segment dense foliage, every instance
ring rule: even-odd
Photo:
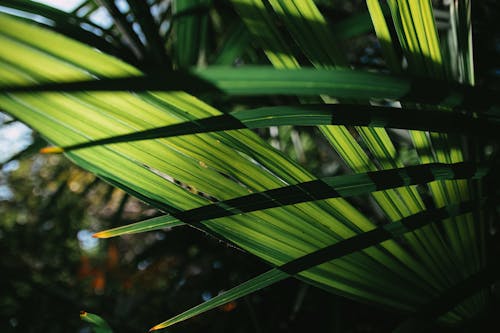
[[[69,304],[68,308],[52,312],[55,319],[82,301],[110,319],[110,326],[124,332],[161,318],[148,312],[168,308],[171,316],[198,302],[201,297],[205,302],[153,327],[160,330],[214,308],[228,315],[245,304],[252,331],[287,329],[305,309],[307,292],[322,300],[327,296],[304,286],[312,285],[337,295],[330,298],[336,320],[316,318],[338,329],[361,330],[354,324],[344,324],[356,309],[389,318],[382,324],[372,320],[367,329],[424,330],[437,323],[453,329],[477,325],[495,306],[494,284],[500,271],[494,261],[497,205],[498,100],[495,57],[484,57],[486,46],[474,53],[473,31],[490,46],[497,41],[484,33],[490,10],[498,5],[486,3],[473,8],[468,0],[445,2],[395,0],[354,2],[272,0],[84,1],[65,12],[36,2],[7,0],[0,4],[0,108],[13,119],[6,122],[22,121],[40,133],[24,154],[30,154],[46,141],[57,146],[43,148],[42,153],[64,153],[73,162],[93,174],[83,172],[57,156],[39,157],[21,163],[9,180],[16,191],[6,196],[1,237],[10,240],[2,264],[12,275],[4,303],[11,327],[26,325],[26,319],[14,317],[15,309],[36,303],[36,291]],[[289,319],[261,325],[260,300],[248,295],[292,276],[306,283],[290,282],[287,288],[299,288],[295,295],[282,303],[294,302]],[[32,184],[20,181],[37,173],[43,179]],[[28,241],[40,256],[23,255]],[[338,296],[387,310],[370,310]],[[22,154],[4,160],[7,172]],[[478,31],[473,29],[473,13],[482,20]],[[91,323],[100,317],[84,313],[81,318]],[[23,209],[8,207],[28,199]],[[18,278],[22,273],[35,271],[30,277]],[[211,327],[226,330],[227,322]],[[222,294],[217,292],[248,280]],[[101,312],[103,296],[110,300]],[[475,56],[485,60],[477,67]],[[70,237],[78,232],[79,244]]]

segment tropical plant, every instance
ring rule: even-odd
[[[470,0],[459,0],[444,4],[423,0],[366,0],[367,9],[339,22],[326,2],[307,0],[216,0],[137,1],[86,0],[68,13],[33,1],[4,0],[0,5],[0,108],[30,126],[56,146],[43,149],[42,153],[63,153],[75,163],[162,211],[166,215],[94,234],[102,238],[189,225],[255,255],[273,266],[269,271],[152,328],[160,330],[291,276],[339,295],[399,310],[410,318],[399,329],[408,330],[422,319],[458,326],[487,308],[491,295],[489,287],[498,276],[498,268],[491,263],[490,226],[496,207],[495,171],[496,141],[499,136],[497,93],[486,84],[477,84],[474,71]],[[346,171],[343,175],[313,174],[301,165],[301,159],[285,155],[251,130],[271,127],[275,131],[284,126],[315,126],[341,158]]]

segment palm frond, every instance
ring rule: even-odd
[[[226,24],[213,18],[228,9],[209,1],[177,1],[160,16],[154,16],[146,2],[130,0],[127,14],[112,1],[88,1],[70,14],[30,2],[7,1],[1,6],[31,13],[39,12],[57,22],[49,31],[26,20],[0,13],[0,108],[36,129],[53,146],[44,152],[64,152],[72,161],[169,215],[99,232],[94,236],[105,238],[189,224],[255,255],[275,268],[152,328],[161,329],[291,276],[353,299],[386,306],[419,316],[425,307],[442,322],[457,323],[470,317],[474,308],[485,308],[487,293],[482,291],[473,295],[447,296],[468,280],[491,282],[486,259],[485,196],[480,180],[496,165],[484,163],[484,155],[472,154],[460,136],[484,142],[498,140],[498,93],[488,87],[474,86],[469,1],[453,3],[450,8],[450,31],[438,31],[431,1],[388,0],[386,4],[367,0],[368,11],[342,22],[330,22],[312,0],[231,0],[237,15]],[[352,174],[319,178],[250,130],[284,125],[317,126]],[[385,58],[386,71],[351,69],[345,40],[374,29]],[[92,34],[80,32],[90,10],[105,7],[114,21],[110,30],[97,26]],[[403,129],[409,145],[419,158],[411,162],[401,159],[391,128]],[[384,216],[376,222],[350,198],[365,195]],[[209,30],[225,31],[222,46],[209,41]],[[256,108],[235,106],[243,96],[260,105]],[[162,19],[173,27],[164,35]],[[69,17],[76,24],[61,24]],[[235,67],[205,65],[210,64],[239,65]],[[482,286],[477,285],[469,290],[476,293]],[[118,59],[108,54],[124,55]]]

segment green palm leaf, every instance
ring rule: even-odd
[[[212,18],[220,14],[218,4],[207,1],[174,1],[171,31],[161,34],[161,21],[153,17],[145,1],[131,1],[128,15],[120,12],[113,1],[98,2],[113,16],[115,31],[103,31],[103,39],[79,33],[80,25],[56,25],[54,30],[95,43],[84,44],[2,13],[0,19],[0,108],[36,129],[55,146],[45,152],[64,152],[74,162],[168,214],[167,215],[97,233],[95,237],[109,237],[184,225],[194,226],[265,260],[274,269],[152,328],[161,329],[292,276],[346,297],[415,313],[486,267],[484,241],[486,231],[482,188],[478,184],[488,168],[477,166],[483,157],[473,156],[465,163],[466,150],[456,134],[465,134],[485,140],[498,140],[498,94],[486,87],[474,87],[469,2],[452,5],[452,27],[444,44],[436,28],[430,1],[388,0],[387,7],[376,1],[367,1],[368,11],[342,23],[330,22],[313,1],[267,0],[231,0],[239,17],[233,17],[223,38],[228,43],[213,57],[207,29],[216,25]],[[353,174],[318,178],[250,130],[284,125],[317,126]],[[346,39],[374,29],[391,73],[350,68],[344,49]],[[472,308],[485,306],[485,293],[462,302],[460,298],[439,309],[441,322],[456,323],[469,317]],[[398,156],[397,145],[389,128],[408,129],[412,147],[418,154],[418,165],[410,165]],[[5,6],[33,13],[37,10],[59,22],[70,16],[83,23],[86,19],[27,2],[7,1]],[[368,195],[385,218],[379,226],[345,198]],[[265,107],[234,110],[242,95]],[[238,67],[216,66],[185,68],[197,64],[234,65],[252,58],[255,64]],[[94,49],[104,40],[101,50],[120,55],[122,49],[131,50],[120,60]],[[284,98],[285,104],[274,106],[267,97]],[[228,109],[220,110],[207,103],[218,105],[227,100]],[[140,37],[132,27],[129,14],[142,32]],[[173,65],[166,50],[174,54]],[[247,44],[253,38],[258,46]],[[415,78],[417,72],[428,78]]]
[[[149,139],[163,138],[203,133],[247,128],[251,129],[287,125],[309,126],[324,125],[343,125],[427,130],[434,132],[457,133],[494,138],[498,136],[500,125],[481,119],[470,117],[463,114],[435,111],[405,109],[403,113],[399,108],[371,106],[360,106],[336,104],[328,105],[306,105],[250,109],[234,112],[229,115],[224,115],[190,121],[97,140],[64,147],[47,147],[41,152],[48,153],[58,153],[95,146],[123,142],[128,142]]]
[[[197,315],[266,287],[282,280],[292,275],[297,274],[306,269],[340,257],[345,256],[351,253],[362,250],[394,237],[400,236],[415,229],[423,226],[429,223],[438,222],[445,218],[456,216],[468,212],[474,209],[470,202],[459,206],[455,205],[450,207],[418,213],[403,219],[339,242],[298,258],[276,268],[270,270],[244,283],[176,316],[153,327],[151,330],[156,330],[164,328]],[[448,310],[445,306],[444,311]]]
[[[80,311],[80,319],[91,324],[92,328],[95,333],[112,333],[112,330],[104,319],[97,315],[83,311]]]

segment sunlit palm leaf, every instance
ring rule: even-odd
[[[258,191],[313,179],[308,173],[276,152],[248,130],[233,133],[207,134],[186,140],[178,138],[95,148],[68,154],[74,161],[167,212],[174,212],[199,206],[208,199],[185,190],[171,180],[176,179],[219,200],[240,196],[251,191]],[[217,111],[191,96],[181,93],[159,94],[145,93],[140,95],[100,93],[81,93],[69,95],[54,93],[41,94],[15,94],[2,96],[2,107],[21,119],[32,124],[51,141],[63,146],[85,139],[97,139],[105,136],[149,128],[161,122],[168,123],[218,114]],[[340,239],[354,235],[357,231],[372,228],[372,224],[351,206],[341,199],[334,199],[322,202],[304,204],[220,219],[206,225],[211,231],[273,263],[282,263],[329,243],[333,239]],[[66,76],[77,78],[89,75],[81,70],[85,53],[90,52],[70,43],[57,57],[45,56],[16,35],[5,37],[13,53],[36,53],[40,61],[34,64],[14,55],[2,68],[3,73],[26,73],[33,80],[45,81]],[[426,290],[421,281],[415,280],[404,267],[395,274],[387,270],[384,274],[387,280],[376,278],[368,284],[358,278],[372,269],[378,270],[377,261],[387,266],[400,265],[396,259],[374,248],[367,254],[360,253],[331,265],[326,270],[312,274],[311,279],[317,274],[328,274],[317,280],[323,283],[332,280],[331,288],[353,290],[345,283],[331,278],[338,276],[345,280],[354,279],[365,291],[355,293],[374,301],[380,301],[373,286],[374,281],[378,287],[396,285],[401,274]],[[95,52],[97,61],[103,70],[90,66],[93,73],[103,76],[114,67],[123,66],[123,73],[134,73],[133,69]],[[31,28],[2,16],[2,24],[29,30]],[[43,31],[36,30],[44,35],[43,41],[58,37]],[[37,63],[44,63],[51,71],[38,71]],[[36,44],[45,51],[52,53],[46,44]],[[147,112],[140,118],[136,117],[139,109]],[[382,298],[391,304],[397,304],[387,296]],[[427,275],[421,271],[422,279]]]
[[[455,27],[450,38],[457,41],[458,59],[449,59],[438,38],[430,2],[388,1],[392,22],[378,1],[367,1],[375,31],[382,44],[387,65],[394,74],[406,70],[390,30],[394,28],[411,73],[423,73],[433,81],[337,67],[348,65],[341,40],[370,30],[366,13],[356,18],[364,24],[357,31],[349,20],[339,25],[330,23],[312,1],[262,0],[232,0],[244,26],[236,19],[227,35],[228,44],[215,59],[216,64],[230,64],[249,49],[244,45],[252,34],[273,67],[212,67],[173,72],[165,52],[167,45],[145,2],[129,0],[130,12],[143,34],[141,40],[112,0],[99,2],[109,10],[136,58],[153,62],[141,65],[148,75],[114,58],[66,38],[1,14],[0,19],[0,108],[37,129],[47,140],[64,149],[71,160],[170,215],[99,233],[100,238],[190,224],[258,256],[277,268],[153,328],[162,328],[262,288],[291,275],[341,295],[409,311],[418,310],[485,266],[480,240],[485,231],[483,220],[477,226],[472,212],[480,215],[479,204],[460,211],[460,203],[474,198],[468,189],[481,174],[457,164],[449,166],[433,164],[405,168],[385,127],[394,127],[450,133],[462,131],[489,139],[498,137],[498,123],[480,113],[499,103],[495,92],[453,83],[447,73],[456,73],[460,82],[473,83],[469,12],[467,6],[453,7]],[[283,125],[318,125],[354,174],[318,180],[302,167],[267,144],[249,128]],[[197,8],[207,9],[208,1],[177,2],[174,12],[176,62],[179,67],[207,63],[204,34],[195,46],[190,40],[208,25],[205,11],[200,17]],[[216,96],[295,96],[302,102],[326,105],[282,106],[223,113],[196,97],[180,90],[201,94],[212,93]],[[445,135],[411,131],[421,164],[463,162],[463,155],[458,140]],[[378,227],[343,198],[370,193],[389,222]],[[455,322],[468,317],[474,304],[483,305],[476,299],[443,311],[442,321]],[[329,248],[344,248],[296,271],[284,269]],[[414,185],[435,180],[448,180],[429,184],[437,210],[427,205]],[[402,102],[402,108],[369,105]],[[405,247],[392,238],[404,237]],[[443,221],[444,231],[432,223]],[[473,104],[478,114],[468,115]],[[406,229],[408,221],[421,221]],[[303,68],[300,64],[310,64],[317,68]],[[433,211],[446,213],[432,217]],[[427,170],[422,176],[414,170]],[[362,239],[368,242],[350,246]],[[467,178],[459,182],[449,179]]]

